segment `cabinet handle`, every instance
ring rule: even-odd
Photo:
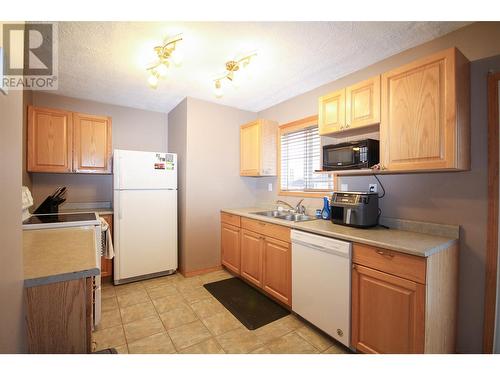
[[[263,226],[267,225],[265,224],[267,223],[261,222],[259,221],[258,223]]]
[[[376,250],[376,253],[382,256],[387,256],[385,257],[393,258],[394,256],[393,254],[387,253],[381,250]]]

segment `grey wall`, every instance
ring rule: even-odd
[[[25,352],[25,339],[23,301],[23,279],[21,212],[22,155],[23,111],[23,91],[10,91],[7,96],[0,92],[0,202],[2,213],[0,220],[0,353],[18,353]]]
[[[86,100],[39,92],[33,92],[33,105],[63,109],[73,111],[112,117],[112,124],[113,130],[112,134],[113,148],[117,148],[144,151],[167,151],[168,115],[163,113],[148,111]],[[40,173],[32,173],[32,191],[36,206],[59,185],[68,185],[67,202],[89,202],[112,201],[112,175],[104,175],[50,174]]]
[[[239,126],[256,118],[254,113],[191,98],[187,98],[176,107],[169,115],[169,151],[179,154],[179,245],[181,268],[184,273],[220,266],[220,231],[219,212],[222,207],[239,207],[255,205],[256,179],[239,177],[239,142],[228,141],[239,139]]]
[[[23,146],[22,159],[22,184],[32,190],[32,178],[31,174],[27,172],[27,154],[26,150],[27,140],[27,125],[28,109],[28,105],[31,105],[33,100],[33,94],[31,90],[24,90],[23,93],[23,117],[22,122],[23,120],[22,141]]]
[[[472,166],[470,172],[380,176],[388,194],[381,202],[381,208],[384,216],[441,223],[461,225],[458,336],[457,351],[467,353],[480,353],[482,348],[485,254],[486,250],[487,186],[487,108],[486,75],[489,69],[500,69],[500,57],[480,59],[500,54],[500,23],[476,23],[422,45],[399,54],[338,80],[296,97],[260,112],[259,116],[284,123],[317,114],[317,101],[320,96],[404,64],[418,58],[449,47],[456,46],[471,60],[476,60],[471,65],[471,90]],[[258,201],[267,202],[277,199],[276,189],[271,193],[267,192],[267,183],[272,182],[276,188],[276,178],[259,179],[257,187]],[[369,182],[377,182],[371,177],[342,177],[339,182],[347,183],[350,190],[367,190]],[[310,209],[321,206],[321,199],[307,199],[306,203]],[[292,203],[300,199],[287,199]]]

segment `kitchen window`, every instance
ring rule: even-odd
[[[317,116],[313,116],[308,118],[284,125],[280,126],[279,131],[279,181],[280,187],[279,191],[280,195],[311,196],[323,196],[324,194],[333,190],[333,180],[332,175],[314,172],[321,169],[321,144],[317,122]]]

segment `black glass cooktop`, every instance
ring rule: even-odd
[[[70,222],[87,221],[96,220],[96,215],[93,213],[75,213],[73,214],[54,214],[38,215],[34,215],[24,221],[23,220],[23,224],[32,224],[55,223],[61,223]]]

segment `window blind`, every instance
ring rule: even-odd
[[[281,135],[281,191],[326,191],[333,190],[333,179],[327,174],[318,174],[313,171],[321,169],[320,152],[320,137],[318,131],[317,125],[286,133]]]

